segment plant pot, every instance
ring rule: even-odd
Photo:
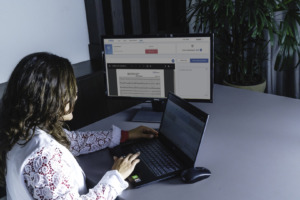
[[[258,92],[262,92],[263,93],[265,91],[266,87],[266,80],[265,80],[261,83],[253,85],[246,86],[244,85],[237,85],[226,82],[228,81],[223,80],[223,82],[225,85],[237,88],[249,90]]]

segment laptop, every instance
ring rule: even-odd
[[[194,167],[201,141],[205,130],[209,115],[199,109],[181,98],[172,93],[169,92],[159,129],[159,137],[152,139],[143,139],[125,142],[114,148],[110,149],[111,154],[118,157],[127,155],[129,153],[141,152],[139,157],[140,161],[133,172],[128,178],[129,183],[134,187],[140,187],[155,182],[179,175],[183,170]]]

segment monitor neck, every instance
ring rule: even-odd
[[[152,106],[152,110],[158,112],[163,112],[165,107],[166,101],[166,99],[153,99],[151,100]]]

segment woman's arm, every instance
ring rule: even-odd
[[[150,139],[158,136],[158,132],[151,128],[144,126],[140,126],[128,131],[124,131],[119,128],[113,125],[111,130],[105,131],[88,131],[84,132],[78,131],[71,131],[65,130],[67,136],[71,143],[70,150],[72,154],[76,156],[89,153],[109,147],[112,148],[121,143],[119,142],[124,142],[128,139],[130,140],[134,139],[145,138]]]
[[[29,192],[33,198],[38,200],[43,199],[64,199],[69,200],[74,199],[78,200],[83,199],[89,200],[100,199],[115,199],[122,191],[128,187],[128,184],[117,170],[113,170],[106,173],[99,183],[86,194],[82,195],[78,194],[78,188],[74,187],[77,177],[71,176],[71,170],[65,158],[61,150],[57,147],[46,147],[35,153],[32,157],[28,159],[22,174],[24,182]]]
[[[71,143],[70,148],[71,153],[76,156],[89,153],[109,147],[111,148],[119,144],[120,144],[121,138],[121,129],[115,126],[111,126],[113,127],[109,130],[105,131],[71,131],[65,130],[67,136]]]

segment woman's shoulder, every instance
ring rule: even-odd
[[[32,148],[32,152],[34,153],[40,152],[44,152],[55,153],[54,149],[58,149],[62,148],[62,145],[61,145],[50,135],[44,131],[39,129],[40,130],[37,130],[35,134],[25,147],[28,146],[28,148]]]
[[[45,149],[52,150],[50,149],[57,147],[55,146],[59,146],[59,143],[50,135],[44,131],[40,129],[37,129],[35,132],[34,136],[31,139],[23,148],[31,149],[29,150],[32,152],[37,151],[40,149]]]
[[[35,157],[39,155],[44,155],[44,158],[46,155],[51,156],[51,154],[54,154],[58,152],[56,151],[62,151],[62,145],[60,145],[57,141],[44,131],[39,129],[37,129],[33,137],[26,144],[24,141],[20,141],[16,144],[14,146],[10,152],[7,154],[8,158],[13,158],[13,160],[18,162],[20,164],[33,157]],[[8,159],[8,163],[9,161],[11,159]]]

